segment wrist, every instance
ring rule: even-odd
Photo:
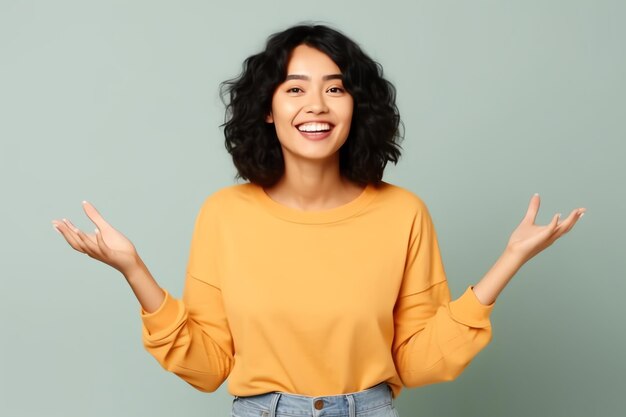
[[[120,271],[123,274],[127,281],[131,281],[132,279],[145,274],[147,268],[141,258],[137,255],[133,260]]]
[[[523,258],[517,253],[507,248],[497,260],[485,275],[473,288],[474,293],[481,304],[487,305],[491,305],[520,268],[524,262]]]
[[[528,259],[515,250],[509,246],[507,246],[501,256],[501,259],[505,261],[508,264],[517,266],[517,268],[521,268],[528,260]]]

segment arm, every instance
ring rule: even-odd
[[[392,351],[397,371],[404,385],[408,387],[415,387],[440,382],[453,380],[468,366],[470,362],[489,342],[492,336],[489,317],[495,304],[481,305],[470,286],[459,299],[452,301],[442,260],[434,225],[426,205],[420,201],[413,223],[406,259],[402,283],[394,309],[395,332]]]
[[[396,327],[393,350],[397,371],[405,387],[416,387],[441,382],[454,380],[468,366],[471,361],[492,339],[492,331],[489,317],[494,305],[484,306],[476,298],[470,286],[458,300],[450,301],[450,292],[446,281],[444,280],[421,292],[399,298],[394,311]]]
[[[572,211],[566,220],[559,222],[560,214],[555,215],[549,225],[541,226],[534,224],[540,203],[539,195],[535,194],[531,199],[527,212],[520,225],[516,228],[511,237],[504,252],[494,265],[473,289],[476,296],[483,304],[492,304],[514,275],[526,262],[551,245],[555,241],[570,230],[585,212],[585,208],[579,208]]]
[[[142,260],[138,256],[137,262],[134,266],[123,273],[134,294],[145,312],[151,313],[157,310],[163,303],[165,297],[165,293],[159,286]]]
[[[496,297],[524,263],[574,226],[577,209],[564,222],[557,224],[556,217],[550,225],[541,227],[533,224],[538,206],[538,196],[534,196],[526,217],[514,232],[504,253],[476,286],[470,286],[458,300],[450,301],[450,295],[433,224],[425,204],[417,219],[415,228],[417,232],[410,245],[404,280],[394,312],[395,336],[392,350],[398,372],[405,386],[413,387],[455,379],[469,364],[472,359],[492,340],[492,331],[489,317],[495,304]]]
[[[173,297],[165,290],[163,303],[155,312],[149,313],[141,308],[142,330],[142,339],[145,348],[165,369],[175,374],[197,389],[204,392],[215,392],[229,375],[234,364],[234,350],[220,290],[198,279],[187,273],[182,301]]]
[[[175,299],[159,286],[139,256],[132,242],[103,219],[95,207],[83,201],[83,209],[97,227],[95,234],[86,234],[65,218],[63,222],[53,221],[54,228],[64,236],[70,245],[76,250],[113,267],[123,274],[141,305],[141,317],[143,324],[143,341],[145,347],[165,369],[171,371],[199,390],[207,392],[214,392],[228,376],[234,362],[234,348],[224,309],[217,271],[215,267],[218,245],[216,234],[216,217],[215,206],[209,197],[205,202],[195,222],[184,292],[182,300]]]
[[[158,289],[157,294],[151,298],[150,293],[146,293],[146,288],[150,289],[152,284],[147,270],[137,269],[134,276],[129,276],[129,283],[143,279],[143,284],[136,284],[137,288],[142,285],[146,294],[145,300],[140,302],[149,309],[142,308],[140,312],[143,326],[143,342],[146,349],[165,369],[172,372],[199,390],[205,392],[214,392],[229,375],[234,364],[234,346],[224,307],[217,263],[219,256],[219,238],[217,214],[215,202],[209,197],[196,217],[191,244],[182,299],[176,299],[165,290]],[[162,301],[155,310],[151,307],[161,296],[158,291],[162,291]]]

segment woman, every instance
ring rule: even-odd
[[[97,227],[95,234],[86,234],[65,220],[52,222],[72,247],[121,271],[140,302],[144,345],[160,364],[203,392],[213,392],[229,377],[228,391],[234,396],[233,416],[318,415],[324,409],[329,415],[398,416],[393,403],[403,386],[412,387],[455,379],[491,338],[490,316],[496,297],[523,264],[571,229],[586,209],[576,209],[562,222],[556,214],[547,226],[533,224],[539,207],[539,195],[532,197],[525,217],[513,233],[503,254],[480,282],[468,288],[458,300],[451,300],[433,223],[425,203],[409,190],[381,181],[386,162],[399,160],[399,119],[393,86],[383,78],[381,68],[345,35],[328,27],[301,25],[270,36],[264,51],[247,59],[241,76],[222,84],[230,98],[225,126],[226,146],[244,183],[223,188],[206,198],[195,221],[183,297],[179,300],[158,286],[131,242],[104,220],[94,207],[84,201],[84,210]]]

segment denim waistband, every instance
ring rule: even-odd
[[[390,386],[384,381],[375,386],[358,392],[328,396],[319,396],[313,397],[281,392],[273,392],[251,396],[235,396],[232,407],[239,406],[260,411],[259,415],[265,417],[276,417],[276,414],[287,414],[295,416],[317,416],[322,414],[326,416],[343,415],[354,417],[359,413],[384,407],[392,404],[392,392]]]

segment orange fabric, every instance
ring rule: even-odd
[[[453,379],[463,371],[475,355],[490,342],[492,334],[489,317],[494,306],[480,304],[470,285],[461,297],[451,302],[434,226],[425,203],[418,196],[403,188],[385,182],[379,187],[369,186],[353,201],[337,208],[323,211],[301,211],[284,206],[272,200],[259,186],[248,183],[225,187],[209,196],[204,202],[195,221],[182,299],[173,298],[165,289],[165,300],[158,310],[149,314],[141,309],[144,346],[165,369],[174,373],[199,390],[212,393],[228,378],[228,391],[231,395],[246,396],[278,391],[309,396],[335,395],[363,390],[387,380],[396,399],[403,386],[414,387]]]

